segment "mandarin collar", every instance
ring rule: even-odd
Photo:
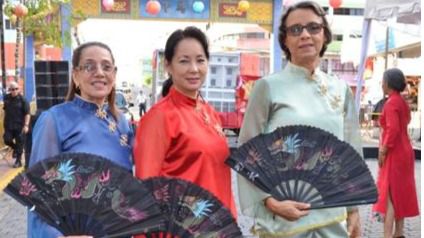
[[[399,95],[401,94],[397,91],[395,90],[391,90],[393,91],[389,93],[388,95],[389,97],[392,96]]]
[[[95,112],[96,111],[100,108],[99,107],[97,104],[87,101],[81,97],[82,96],[76,94],[72,102],[73,103],[79,107],[83,109]],[[101,106],[101,109],[106,110],[108,109],[108,107],[107,103],[106,103]]]
[[[173,87],[171,87],[170,90],[169,95],[173,100],[174,101],[179,104],[191,106],[196,107],[197,103],[203,101],[201,100],[200,99],[200,92],[198,95],[196,99],[194,99],[190,97],[185,95],[177,90]]]
[[[322,72],[321,71],[319,67],[319,66],[315,68],[314,73],[311,75],[310,71],[304,67],[296,65],[289,61],[288,62],[286,66],[290,73],[299,74],[304,76],[304,78],[311,80],[315,80],[317,76],[321,75]]]

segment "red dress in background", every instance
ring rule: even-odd
[[[411,119],[409,107],[399,93],[394,92],[390,94],[383,108],[382,114],[380,118],[380,123],[382,130],[382,134],[380,140],[380,145],[385,145],[388,149],[384,165],[379,170],[377,184],[379,195],[377,203],[373,207],[374,211],[382,214],[386,214],[387,204],[387,196],[389,196],[389,190],[394,209],[395,219],[399,219],[419,215],[419,211],[417,197],[414,173],[414,153],[407,132],[407,126]]]
[[[181,178],[192,182],[213,193],[232,213],[236,217],[236,210],[231,188],[231,176],[230,167],[223,163],[229,155],[229,150],[225,136],[222,131],[219,117],[212,107],[199,98],[197,100],[190,98],[171,88],[169,94],[150,109],[142,118],[138,126],[134,148],[135,166],[136,177],[144,179],[155,176],[163,176]]]

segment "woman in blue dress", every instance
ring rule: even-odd
[[[114,102],[115,98],[115,85],[117,68],[110,48],[105,44],[98,42],[89,42],[79,46],[73,51],[72,66],[72,78],[66,102],[52,107],[41,114],[35,125],[33,133],[33,145],[30,160],[30,167],[40,161],[63,152],[82,152],[99,155],[110,160],[130,172],[132,171],[132,145],[133,133],[123,114],[119,112]],[[62,235],[59,231],[41,220],[35,213],[29,211],[28,220],[28,238],[56,238]]]

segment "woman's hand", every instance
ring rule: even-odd
[[[306,209],[309,209],[310,205],[310,204],[293,201],[291,200],[279,201],[271,197],[269,197],[264,200],[265,207],[267,208],[273,213],[287,220],[291,221],[295,221],[304,216],[308,215],[309,211]]]
[[[361,236],[361,231],[360,218],[358,209],[355,209],[348,212],[347,223],[349,238],[360,238]]]
[[[387,147],[383,147],[385,146],[379,148],[378,159],[378,164],[380,168],[384,165],[387,153]]]

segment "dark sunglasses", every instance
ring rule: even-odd
[[[9,91],[14,91],[18,90],[18,88],[9,88]]]
[[[300,36],[302,33],[304,28],[305,29],[306,29],[309,34],[314,35],[320,33],[323,27],[324,27],[323,24],[318,23],[314,22],[311,22],[306,25],[296,24],[285,28],[285,29],[287,33],[288,34],[292,36]]]

